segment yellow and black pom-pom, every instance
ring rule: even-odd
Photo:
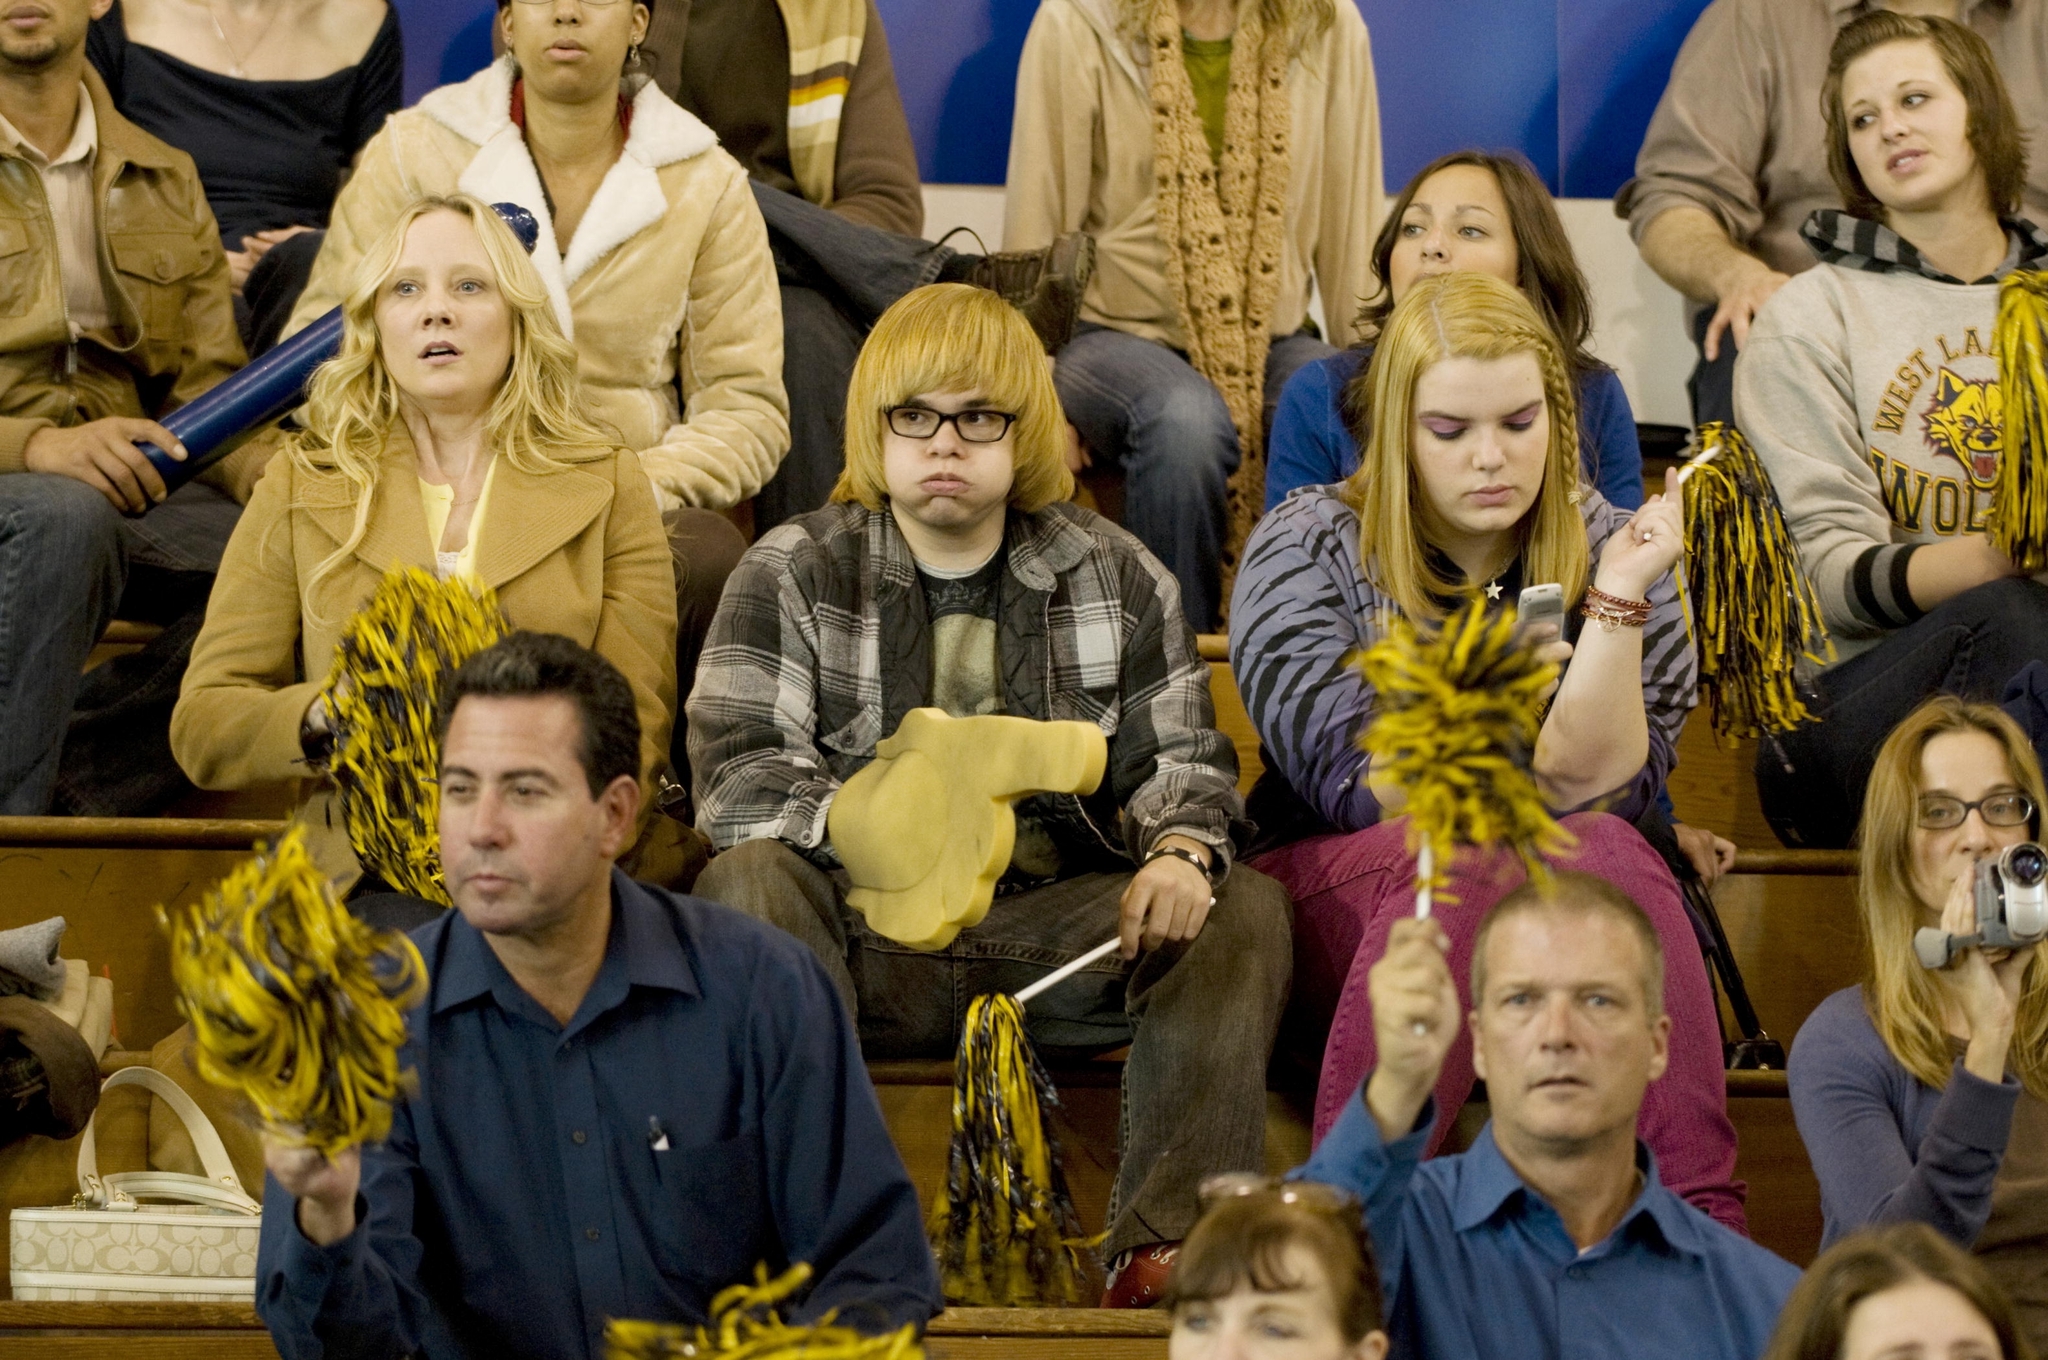
[[[1058,1103],[1056,1090],[1025,1036],[1023,1006],[1011,995],[988,995],[971,1001],[957,1055],[948,1170],[944,1197],[934,1206],[928,1225],[948,1301],[969,1306],[1074,1306],[1083,1300],[1082,1254],[1088,1248],[1065,1179],[1057,1142],[1046,1116]]]
[[[347,912],[305,850],[302,830],[296,827],[228,875],[198,903],[171,919],[171,969],[181,1009],[194,1028],[197,1069],[207,1080],[245,1095],[263,1123],[328,1155],[350,1146],[380,1141],[389,1133],[392,1104],[403,1090],[398,1055],[406,1036],[403,1011],[423,997],[427,980],[420,956],[406,936],[374,931]]]
[[[510,628],[493,592],[458,576],[443,583],[418,568],[395,567],[345,630],[323,691],[335,737],[327,769],[335,782],[344,827],[360,862],[394,889],[443,905],[449,903],[438,855],[438,745],[434,726],[443,680],[464,660],[506,636]]]
[[[2001,444],[1995,490],[1985,528],[1993,544],[2027,574],[2048,569],[2048,271],[2015,271],[2001,283],[1995,331],[2002,401]]]
[[[772,1309],[811,1278],[811,1266],[799,1263],[771,1280],[765,1266],[757,1266],[755,1284],[731,1286],[713,1298],[710,1327],[623,1319],[608,1320],[605,1335],[608,1360],[912,1360],[922,1360],[924,1353],[913,1327],[908,1325],[883,1336],[867,1336],[835,1322],[830,1314],[816,1324],[801,1326],[784,1323]]]
[[[1724,740],[1787,732],[1815,719],[1798,695],[1797,672],[1803,659],[1820,665],[1834,658],[1815,593],[1805,572],[1770,479],[1749,443],[1733,428],[1714,421],[1699,428],[1696,455],[1681,475],[1685,547],[1683,576],[1693,623],[1702,690],[1708,698],[1713,726]]]
[[[1423,859],[1425,884],[1437,882],[1457,845],[1504,845],[1516,851],[1535,879],[1548,875],[1541,856],[1569,850],[1574,841],[1546,808],[1531,769],[1547,688],[1558,671],[1516,640],[1513,613],[1502,610],[1489,617],[1483,600],[1475,598],[1432,632],[1424,633],[1405,618],[1396,618],[1386,636],[1353,659],[1378,697],[1376,717],[1359,739],[1380,775],[1405,790],[1410,850]]]

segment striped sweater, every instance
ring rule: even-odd
[[[1365,782],[1366,758],[1357,741],[1375,712],[1376,694],[1347,659],[1379,638],[1399,607],[1363,577],[1357,515],[1339,499],[1337,486],[1309,486],[1296,491],[1261,521],[1248,542],[1231,603],[1231,660],[1239,690],[1263,745],[1264,759],[1325,822],[1344,832],[1377,824],[1382,812]],[[1655,800],[1675,762],[1675,742],[1695,698],[1697,665],[1673,579],[1668,573],[1651,589],[1652,616],[1645,630],[1642,682],[1649,727],[1649,757],[1634,779],[1602,800],[1607,810],[1632,821]],[[1626,523],[1630,516],[1589,490],[1581,507],[1595,563],[1609,537]],[[1576,611],[1567,615],[1568,638],[1577,638]]]

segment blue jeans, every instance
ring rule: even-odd
[[[1198,1215],[1197,1187],[1208,1175],[1263,1168],[1265,1075],[1292,969],[1289,900],[1274,881],[1240,864],[1217,886],[1215,906],[1197,937],[1143,953],[1131,964],[1112,954],[1032,1002],[1028,1019],[1031,1040],[1045,1057],[1094,1055],[1128,1044],[1119,1132],[1120,1155],[1103,1254],[1185,1237]],[[974,996],[1017,990],[1115,933],[1128,874],[1090,873],[995,899],[987,918],[939,951],[913,949],[876,934],[845,901],[846,874],[826,872],[780,841],[745,842],[713,857],[694,887],[695,894],[779,927],[811,947],[857,1024],[864,1054],[872,1059],[951,1058],[957,1050],[967,1006]]]
[[[0,815],[42,815],[50,808],[70,719],[81,688],[83,664],[131,587],[151,587],[166,578],[210,574],[216,569],[240,507],[212,487],[192,482],[139,519],[125,519],[96,491],[73,479],[46,473],[0,474]],[[180,663],[169,676],[159,666],[148,684],[165,726],[183,669]],[[168,752],[167,733],[157,731],[154,742]],[[134,750],[125,740],[112,747]]]
[[[2048,587],[2030,579],[2007,579],[1980,585],[1957,595],[1863,653],[1821,671],[1808,704],[1821,721],[1759,744],[1755,766],[1762,810],[1782,842],[1793,847],[1842,848],[1851,844],[1879,747],[1893,728],[1929,697],[1943,692],[1974,701],[1998,702],[2011,680],[2031,662],[2048,661]]]
[[[1221,394],[1174,349],[1109,328],[1084,323],[1058,356],[1054,380],[1067,417],[1080,432],[1095,459],[1126,474],[1123,522],[1166,566],[1179,583],[1185,615],[1198,632],[1218,631],[1221,607],[1220,558],[1228,528],[1227,482],[1242,460],[1237,436]],[[1308,333],[1273,339],[1266,364],[1264,422],[1269,429],[1274,406],[1288,378],[1302,365],[1337,353],[1334,348]]]
[[[783,191],[749,181],[767,226],[780,284],[784,333],[783,379],[790,407],[791,447],[773,477],[754,498],[754,525],[757,536],[790,518],[823,507],[843,467],[844,409],[852,368],[869,328],[885,309],[910,290],[935,281],[956,252],[924,240],[857,223]]]

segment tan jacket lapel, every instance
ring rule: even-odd
[[[485,584],[496,590],[526,572],[583,532],[611,503],[614,492],[611,482],[576,464],[545,475],[526,473],[501,455],[496,467],[475,565]]]
[[[436,561],[433,544],[429,539],[425,513],[419,491],[416,450],[402,422],[395,422],[387,433],[384,453],[372,498],[370,515],[362,541],[355,550],[355,556],[381,576],[395,565],[416,566],[433,573]]]
[[[486,584],[496,589],[527,571],[584,531],[612,502],[614,491],[609,481],[572,462],[561,471],[543,475],[527,474],[502,455],[494,472],[483,523],[471,531],[481,534],[476,569]],[[395,564],[416,566],[433,573],[436,567],[435,546],[430,540],[419,488],[416,450],[402,422],[389,431],[365,533],[353,554],[380,577]],[[354,507],[346,482],[331,474],[310,486],[303,507],[336,545],[346,541],[353,525]]]
[[[412,442],[401,424],[388,433],[363,537],[352,554],[380,577],[394,565],[416,566],[431,571],[435,562],[418,488],[417,469]],[[319,477],[300,477],[301,495],[299,507],[336,546],[346,542],[353,529],[355,513],[354,488],[328,465],[321,465]]]

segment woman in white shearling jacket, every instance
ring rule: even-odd
[[[647,472],[668,529],[678,575],[678,695],[688,694],[699,648],[724,581],[746,544],[722,513],[755,494],[779,466],[789,440],[777,277],[764,226],[743,169],[704,124],[642,78],[628,74],[628,54],[645,34],[646,10],[637,4],[560,7],[499,2],[498,20],[507,55],[465,82],[437,89],[391,118],[369,144],[337,201],[325,243],[287,332],[299,329],[338,304],[360,256],[407,204],[424,195],[466,192],[488,203],[517,202],[540,223],[533,258],[578,358],[590,413],[635,452]]]

